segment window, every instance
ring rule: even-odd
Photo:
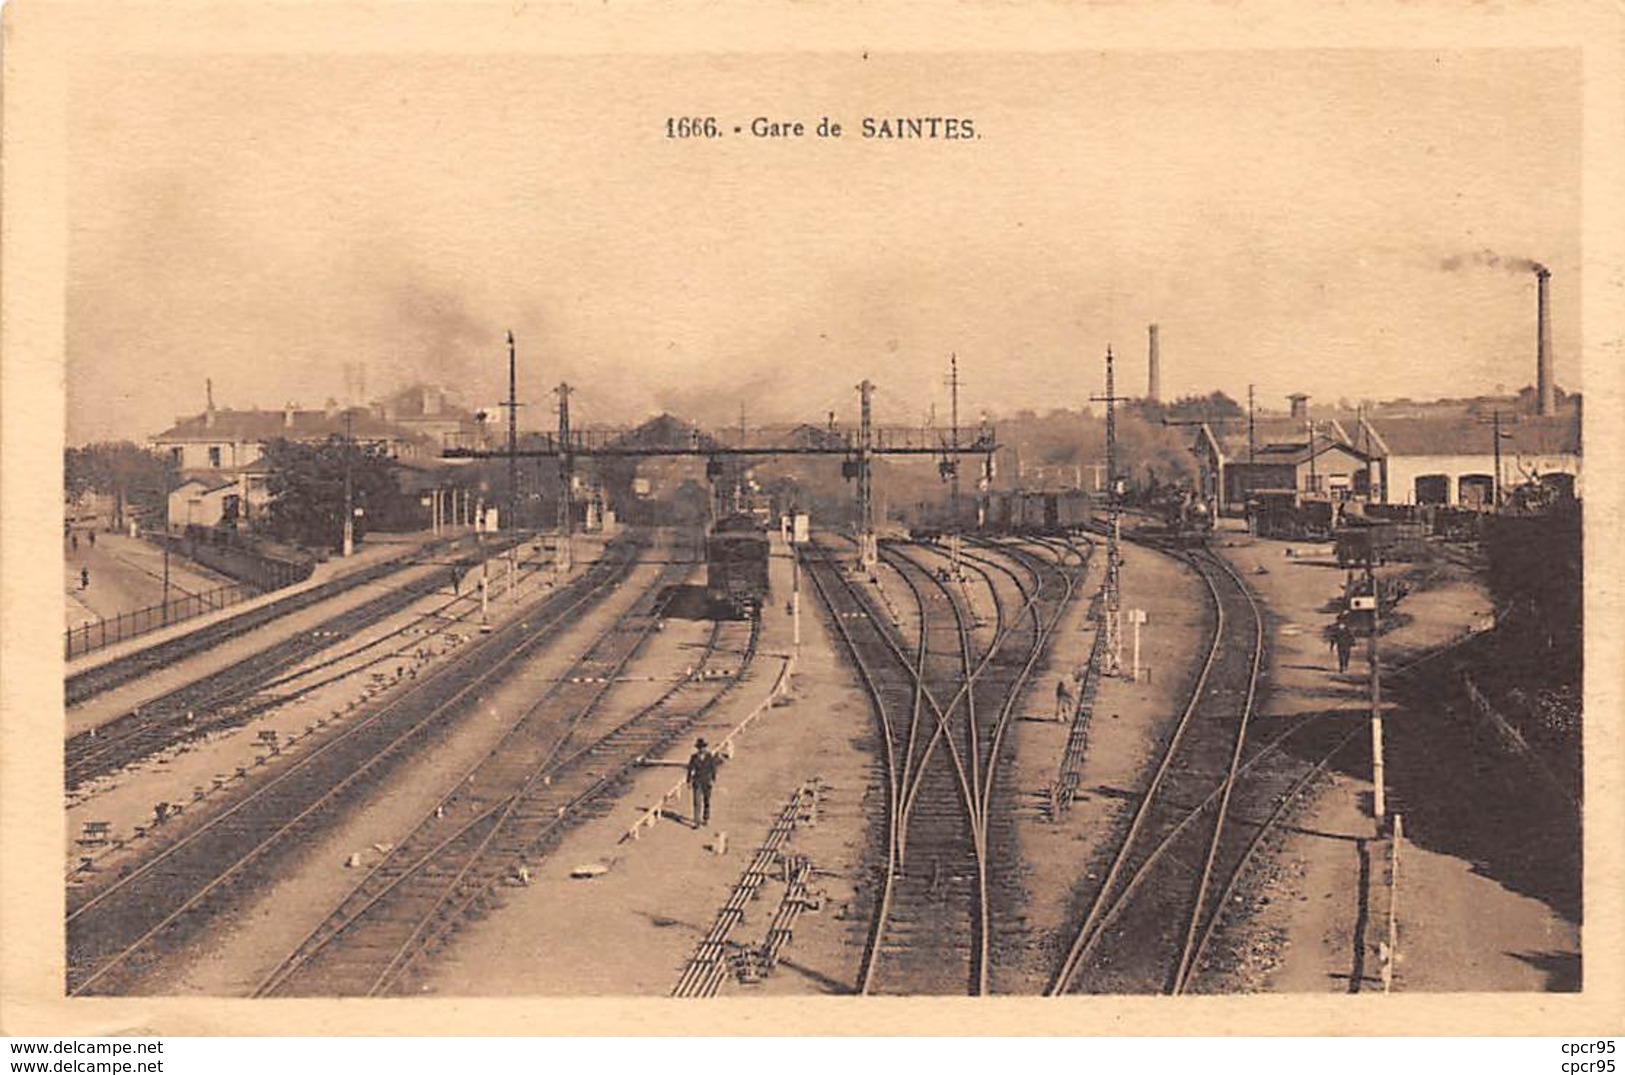
[[[208,448],[208,453],[209,465],[214,468],[218,468],[221,466],[222,452],[221,447],[217,445],[213,445]]]
[[[170,450],[171,461],[178,467],[184,466],[184,449],[180,446],[174,446]]]

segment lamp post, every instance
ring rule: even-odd
[[[166,626],[169,622],[170,592],[170,529],[171,525],[170,514],[170,475],[167,468],[164,472],[162,491],[163,495],[163,540],[162,544],[163,582],[161,623]]]

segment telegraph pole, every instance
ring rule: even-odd
[[[872,397],[876,386],[866,379],[857,386],[860,393],[860,430],[857,458],[859,549],[860,566],[866,571],[874,569],[878,559],[871,474],[872,458]]]
[[[170,621],[170,555],[171,533],[170,500],[170,473],[166,466],[163,480],[164,512],[163,559],[163,601],[161,621],[166,627]],[[120,495],[122,498],[122,486],[120,486]]]
[[[961,493],[958,450],[959,446],[958,393],[960,383],[957,374],[957,354],[950,352],[950,378],[951,410],[950,443],[951,453],[947,463],[950,479],[950,568],[954,578],[959,578],[961,573],[960,498]]]
[[[1501,499],[1502,471],[1500,413],[1498,408],[1492,412],[1494,447],[1494,479],[1492,491],[1492,504],[1495,510],[1499,510]]]
[[[572,504],[573,460],[570,450],[570,423],[568,402],[572,389],[567,383],[561,383],[555,390],[558,396],[559,478],[560,487],[558,508],[556,565],[561,574],[571,568],[571,533],[573,522]]]
[[[352,426],[352,412],[346,409],[345,416],[344,464],[344,512],[342,536],[342,556],[347,558],[353,555],[354,547],[354,516],[352,462],[353,449]]]
[[[1373,815],[1380,834],[1386,822],[1385,775],[1382,716],[1380,658],[1378,643],[1381,611],[1379,584],[1374,567],[1374,555],[1367,555],[1366,575],[1371,594],[1371,629],[1368,641],[1371,737],[1373,764]]]
[[[1251,465],[1254,461],[1256,437],[1255,428],[1255,414],[1254,395],[1255,387],[1252,383],[1248,385],[1248,461]]]
[[[1113,352],[1108,344],[1106,355],[1106,391],[1104,396],[1090,397],[1092,401],[1106,402],[1107,493],[1109,510],[1109,524],[1106,572],[1103,588],[1106,638],[1107,674],[1116,674],[1121,664],[1120,607],[1120,547],[1121,503],[1117,465],[1115,404],[1121,398],[1115,396]]]
[[[1318,493],[1318,480],[1316,472],[1315,424],[1313,419],[1306,419],[1310,476],[1310,490]]]
[[[1502,428],[1502,415],[1497,407],[1488,419],[1480,418],[1478,424],[1492,426],[1494,466],[1492,481],[1492,500],[1490,506],[1491,510],[1500,511],[1504,486],[1502,443],[1503,439],[1511,439],[1514,434]]]
[[[509,330],[507,334],[508,353],[509,391],[507,401],[502,405],[508,410],[508,437],[507,444],[509,488],[505,509],[508,521],[506,525],[510,530],[517,527],[517,508],[519,500],[518,481],[517,432],[517,411],[520,405],[517,400],[516,359],[514,334]]]

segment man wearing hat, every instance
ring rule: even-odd
[[[709,750],[705,738],[698,738],[695,744],[695,750],[687,764],[687,781],[692,791],[694,803],[694,824],[696,828],[708,824],[710,820],[712,791],[721,759]]]

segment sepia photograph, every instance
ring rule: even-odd
[[[510,999],[727,1000],[731,1020],[791,999],[878,1019],[878,998],[1030,998],[1035,1007],[1183,996],[1313,1003],[1315,1034],[1400,996],[1555,1003],[1619,985],[1618,652],[1587,662],[1587,628],[1613,539],[1586,507],[1594,493],[1617,522],[1618,473],[1586,438],[1620,403],[1590,320],[1619,295],[1589,243],[1591,59],[1572,38],[1254,47],[1228,39],[1091,47],[1085,34],[934,41],[810,28],[808,43],[613,45],[613,17],[469,14],[455,48],[420,32],[388,47],[219,26],[212,6],[196,41],[85,30],[84,49],[56,53],[49,228],[41,328],[60,360],[7,339],[8,431],[26,377],[34,510],[8,513],[8,665],[46,699],[6,741],[8,872],[44,880],[33,928],[57,1002],[136,1001],[156,1027],[186,1024],[166,1003],[351,998],[472,1004]],[[27,570],[29,658],[14,646]]]

